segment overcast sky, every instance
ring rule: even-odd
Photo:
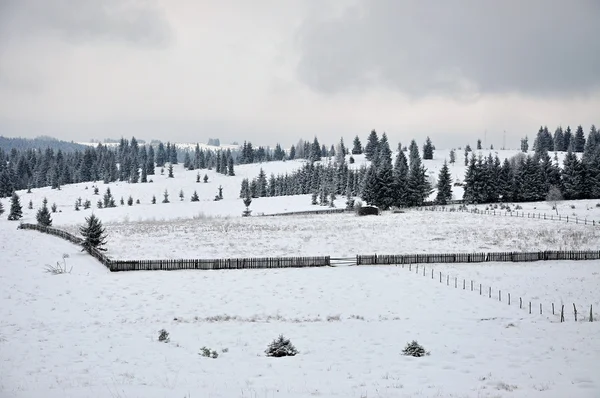
[[[365,141],[370,129],[387,133],[392,145],[415,138],[420,145],[428,134],[439,149],[473,143],[479,138],[500,148],[505,130],[507,147],[517,147],[521,136],[534,136],[541,123],[551,127],[583,124],[586,133],[592,123],[600,124],[600,0],[505,0],[501,1],[333,0],[0,0],[0,135],[32,137],[44,134],[75,141],[121,137],[206,143],[209,138],[220,138],[222,143],[247,140],[260,145],[290,144],[317,136],[321,142],[329,144],[358,135]]]

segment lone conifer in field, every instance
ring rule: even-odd
[[[199,200],[199,199],[198,195],[196,191],[194,191],[193,195],[191,197],[191,201],[194,202],[198,202]]]
[[[48,199],[44,198],[42,207],[39,209],[36,215],[36,219],[38,224],[42,226],[48,227],[52,225],[52,221],[50,212],[47,206],[47,200]]]
[[[23,217],[22,216],[22,207],[20,203],[20,199],[16,192],[13,192],[11,199],[11,205],[10,212],[8,216],[8,220],[18,220]]]
[[[92,249],[101,250],[107,250],[103,247],[106,243],[106,239],[105,230],[102,225],[101,221],[93,214],[89,217],[86,217],[86,224],[80,228],[80,232],[84,239],[82,244],[83,250],[88,251]]]

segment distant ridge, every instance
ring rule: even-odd
[[[32,139],[28,138],[12,138],[0,136],[0,149],[1,149],[9,153],[13,148],[18,150],[39,149],[44,150],[48,148],[55,150],[61,150],[64,152],[72,152],[85,150],[86,146],[77,143],[59,140],[48,136],[40,136]]]

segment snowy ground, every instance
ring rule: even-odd
[[[361,267],[273,270],[109,273],[104,267],[67,242],[32,231],[16,231],[16,223],[0,221],[0,292],[0,397],[37,397],[286,397],[597,397],[600,393],[600,378],[596,369],[600,359],[599,322],[558,323],[544,315],[525,313],[516,307],[444,285],[398,267]],[[563,293],[573,295],[564,301],[589,302],[598,285],[598,276],[590,273],[599,262],[563,263],[543,263],[544,273],[524,270],[536,264],[523,265],[522,272],[515,272],[515,264],[492,264],[479,275],[514,289],[528,285],[541,292],[559,285]],[[281,332],[291,339],[301,353],[294,358],[267,359],[262,351]],[[65,252],[74,271],[66,276],[44,273],[44,264],[60,260]],[[399,355],[405,344],[416,338],[432,355],[422,358],[410,358]],[[202,345],[221,351],[218,359],[208,359],[197,355]],[[160,328],[168,329],[172,340],[167,344],[156,341]],[[456,271],[465,276],[464,268]]]

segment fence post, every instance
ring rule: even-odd
[[[519,301],[519,308],[522,309],[522,299],[520,296]]]
[[[593,322],[593,317],[592,306],[594,305],[590,305],[590,311],[589,322]]]
[[[529,303],[529,314],[533,313],[531,311],[531,300]]]
[[[512,304],[511,303],[511,296],[509,292],[508,294],[508,305]]]
[[[463,290],[466,290],[466,282],[464,278],[463,281]]]
[[[482,284],[480,284],[480,288],[479,291],[481,297],[482,294]]]
[[[491,298],[491,293],[492,289],[493,288],[489,287],[489,298]]]
[[[447,284],[449,287],[449,275],[447,275]]]
[[[574,313],[574,318],[577,323],[577,310],[575,304],[576,303],[573,303]]]
[[[473,291],[473,280],[471,280],[471,291]]]
[[[554,303],[552,303],[552,313],[554,316],[555,312],[554,307]]]
[[[501,290],[499,290],[499,300],[501,303]]]
[[[442,283],[442,273],[441,272],[439,273],[440,277],[440,283]]]
[[[564,322],[564,303],[561,307],[561,316],[560,321],[561,323]]]

